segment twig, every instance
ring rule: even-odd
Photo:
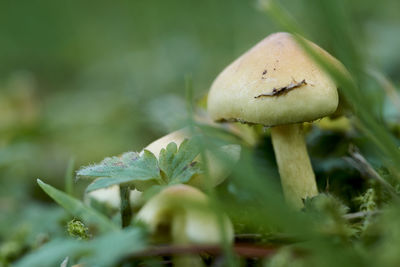
[[[304,78],[301,82],[297,82],[294,80],[288,85],[283,87],[277,88],[273,88],[272,92],[270,93],[266,93],[255,96],[254,98],[269,97],[275,96],[279,96],[287,93],[292,90],[300,87],[304,85],[307,85],[307,83],[305,79]]]
[[[139,258],[159,256],[176,255],[194,254],[205,253],[216,256],[216,255],[220,255],[223,253],[223,249],[217,245],[201,245],[185,246],[169,245],[167,246],[163,246],[151,247],[145,250],[129,255],[127,258]],[[252,257],[261,258],[268,257],[276,253],[279,247],[271,247],[259,246],[247,244],[235,244],[233,248],[234,251],[237,255],[245,257]]]
[[[375,170],[360,153],[357,147],[356,147],[352,145],[349,148],[349,153],[351,157],[345,157],[345,160],[351,164],[360,172],[362,176],[372,179],[376,180],[379,183],[391,194],[394,199],[400,200],[400,199],[397,193],[393,187],[393,186],[380,176],[378,172],[375,171]]]
[[[394,85],[385,75],[378,71],[371,68],[370,68],[366,71],[374,78],[375,78],[384,90],[387,95],[388,99],[393,103],[398,112],[400,112],[400,98],[398,92],[398,91]]]
[[[236,240],[257,240],[262,238],[262,235],[260,234],[236,234],[235,237]]]
[[[375,211],[363,211],[352,213],[347,214],[343,216],[345,219],[350,220],[361,218],[363,217],[375,215],[380,213],[382,212],[377,210]]]

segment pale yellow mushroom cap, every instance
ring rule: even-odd
[[[212,118],[217,121],[238,121],[271,126],[311,121],[329,115],[336,110],[338,103],[337,87],[333,81],[310,57],[300,46],[289,33],[276,33],[270,35],[256,45],[223,70],[213,83],[208,96],[208,110]],[[341,64],[325,51],[313,43],[308,42],[316,52],[321,54],[336,66]]]
[[[181,184],[168,187],[152,198],[147,202],[139,212],[137,216],[137,220],[143,222],[148,226],[151,233],[157,233],[158,227],[165,225],[170,225],[174,241],[180,243],[203,244],[219,244],[222,240],[222,234],[220,230],[219,220],[217,214],[211,210],[207,210],[208,198],[204,193],[193,187]],[[233,227],[228,217],[224,214],[221,214],[223,226],[227,240],[231,242],[233,239]]]

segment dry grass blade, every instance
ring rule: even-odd
[[[347,161],[359,171],[363,177],[373,179],[375,180],[379,183],[390,193],[392,197],[398,200],[400,200],[399,196],[398,195],[392,185],[379,175],[379,173],[375,171],[375,169],[368,162],[360,152],[358,148],[354,146],[350,146],[349,149],[349,153],[351,157],[346,157],[345,160]]]
[[[350,220],[359,219],[368,216],[376,215],[381,213],[381,211],[377,211],[379,210],[375,211],[363,211],[352,213],[347,214],[343,216],[345,219]]]

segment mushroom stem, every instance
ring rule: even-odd
[[[185,230],[186,219],[182,210],[176,214],[172,219],[171,230],[172,240],[175,245],[189,245],[190,243],[187,237]],[[174,267],[188,267],[186,266],[195,267],[200,267],[204,266],[201,259],[199,255],[175,255],[173,258]]]
[[[176,213],[174,217],[172,218],[171,229],[171,233],[172,239],[174,244],[179,245],[187,245],[189,242],[185,232],[185,227],[186,221],[184,216],[183,211],[181,211]]]
[[[272,127],[271,132],[272,142],[280,174],[283,191],[286,199],[289,204],[298,209],[303,208],[303,200],[307,197],[312,197],[318,194],[315,177],[307,151],[307,150],[302,127],[302,123],[297,123]]]

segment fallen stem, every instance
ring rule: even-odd
[[[352,213],[347,214],[343,216],[346,220],[352,220],[361,218],[374,215],[381,213],[382,212],[377,210],[375,211],[363,211]]]
[[[361,174],[364,177],[376,180],[379,183],[390,193],[392,197],[398,200],[400,200],[400,199],[396,191],[390,183],[389,183],[383,178],[375,170],[359,151],[358,148],[353,145],[349,147],[349,153],[351,157],[345,157],[345,160],[355,167]]]
[[[151,247],[145,250],[129,255],[126,259],[133,258],[138,258],[159,256],[178,255],[193,254],[206,253],[212,255],[220,255],[224,253],[224,249],[220,246],[216,245],[196,245],[188,246],[170,245],[165,246],[161,246]],[[233,250],[237,255],[245,257],[250,257],[263,258],[268,257],[276,253],[279,247],[270,247],[253,245],[245,244],[234,244]]]

